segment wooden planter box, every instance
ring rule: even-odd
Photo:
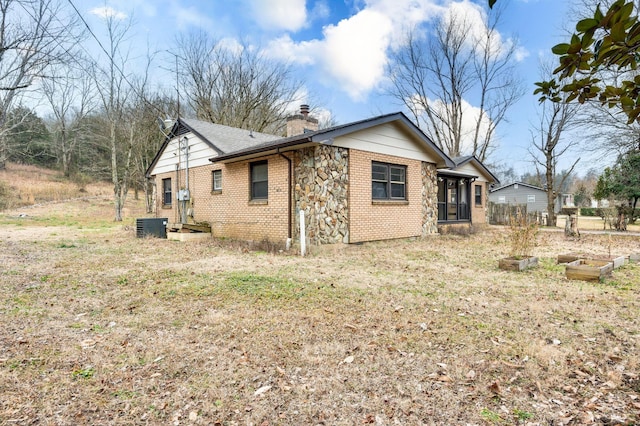
[[[579,259],[566,264],[566,278],[574,280],[598,281],[606,277],[610,276],[614,268],[613,263],[608,261],[587,259]]]
[[[614,269],[618,268],[624,265],[627,261],[629,257],[621,256],[612,256],[600,255],[586,254],[571,253],[565,254],[558,255],[557,264],[574,262],[581,259],[588,260],[600,261],[611,262]]]
[[[504,270],[515,271],[522,271],[528,268],[537,266],[538,262],[538,257],[526,257],[518,259],[514,257],[507,257],[499,260],[499,268]]]

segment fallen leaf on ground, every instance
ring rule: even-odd
[[[266,385],[259,388],[254,392],[254,396],[258,396],[270,390],[273,387],[270,385]]]
[[[488,386],[488,389],[492,392],[497,395],[501,395],[502,394],[502,390],[501,387],[497,381]]]

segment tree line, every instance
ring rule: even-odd
[[[161,56],[167,53],[147,50],[145,60],[140,60],[140,46],[132,47],[133,18],[124,18],[105,7],[101,29],[91,29],[73,3],[56,0],[0,0],[0,170],[9,160],[59,168],[68,178],[110,180],[114,189],[114,219],[122,221],[122,210],[129,190],[144,191],[150,209],[150,191],[145,172],[163,140],[157,125],[157,119],[176,118],[178,114],[255,131],[282,134],[286,124],[287,106],[301,103],[302,83],[294,77],[290,65],[271,60],[258,51],[241,46],[228,46],[202,32],[192,33],[177,40],[170,56],[176,59],[175,69],[176,81],[173,87],[157,87],[151,70],[157,68]],[[88,50],[86,39],[101,48]],[[41,117],[35,111],[47,111]]]
[[[10,160],[60,168],[67,177],[78,179],[108,179],[114,186],[114,219],[121,220],[123,206],[130,189],[146,192],[149,209],[150,190],[144,173],[164,138],[156,126],[156,120],[181,115],[260,132],[282,134],[290,106],[306,102],[304,81],[297,79],[292,65],[271,59],[246,45],[224,43],[200,31],[179,36],[168,53],[148,50],[141,60],[139,45],[134,52],[130,41],[135,21],[107,12],[95,34],[71,1],[49,0],[0,0],[0,169]],[[491,154],[498,144],[498,127],[508,119],[508,111],[527,89],[515,73],[516,41],[505,43],[498,31],[504,2],[489,1],[490,10],[479,14],[483,24],[480,31],[466,31],[473,16],[445,14],[432,25],[409,28],[399,46],[393,49],[389,60],[387,94],[400,103],[415,122],[440,148],[452,157],[471,154],[492,166]],[[561,63],[561,67],[540,67],[542,80],[535,91],[541,95],[540,115],[531,127],[530,154],[538,177],[548,189],[550,207],[555,193],[564,187],[580,161],[574,158],[566,170],[556,170],[561,157],[577,150],[603,150],[607,156],[620,155],[620,161],[633,150],[639,150],[640,127],[628,102],[634,92],[627,82],[640,78],[621,47],[607,61],[593,53],[617,47],[620,29],[612,40],[611,21],[621,22],[624,30],[636,29],[637,9],[621,0],[598,5],[590,0],[576,0],[576,12],[566,20],[579,19],[571,44],[553,48]],[[173,86],[157,87],[152,71],[160,64],[176,77]],[[589,72],[589,84],[601,97],[587,96],[585,86],[577,83],[575,77]],[[576,48],[587,49],[594,62],[576,63]],[[87,50],[85,40],[95,40],[101,49]],[[468,99],[474,99],[474,113],[470,120]],[[48,111],[42,118],[34,111]],[[585,138],[599,143],[583,144]],[[577,128],[581,136],[570,135]]]

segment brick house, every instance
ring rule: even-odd
[[[301,113],[289,118],[285,138],[180,117],[172,126],[167,137],[147,171],[147,176],[154,182],[156,216],[183,223],[206,223],[214,236],[250,240],[268,240],[276,242],[299,238],[300,211],[304,211],[307,239],[312,244],[350,243],[421,236],[437,233],[440,226],[465,226],[485,223],[487,185],[498,180],[474,157],[452,160],[402,113],[389,114],[326,129],[318,130],[318,121],[308,115],[308,107],[302,106]]]

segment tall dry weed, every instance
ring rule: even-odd
[[[72,179],[65,179],[60,172],[29,165],[24,165],[12,163],[8,163],[5,170],[0,171],[0,210],[7,210],[37,204],[62,201],[89,196],[103,196],[111,194],[109,184],[102,182],[92,182],[85,176]]]
[[[4,182],[5,181],[0,181],[0,211],[10,209],[13,205],[13,197],[9,185]]]
[[[536,239],[538,232],[538,224],[527,216],[523,211],[518,208],[515,215],[512,215],[509,219],[509,232],[508,239],[510,243],[510,256],[517,259],[521,259],[530,256],[534,247],[536,246]]]

